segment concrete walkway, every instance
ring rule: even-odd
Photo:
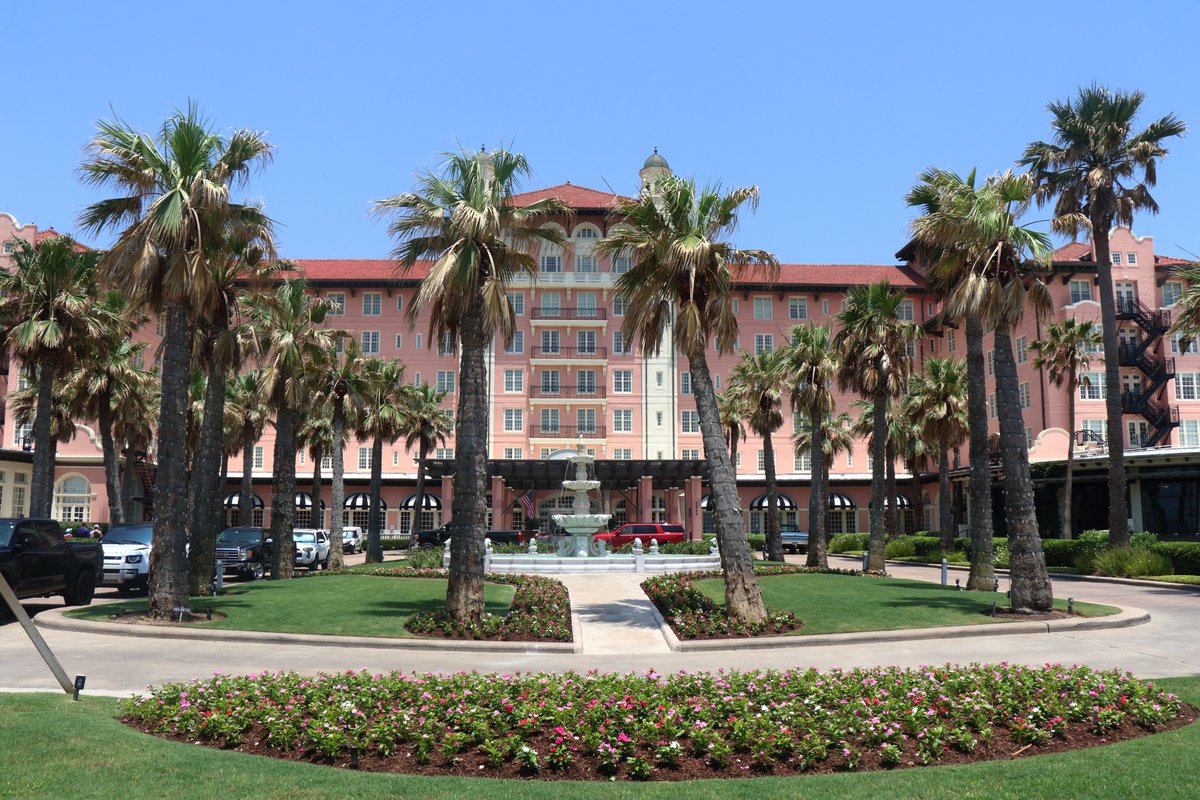
[[[566,585],[570,595],[573,612],[578,616],[580,623],[583,655],[588,656],[628,653],[668,653],[669,648],[660,628],[655,609],[640,587],[646,575],[602,574],[564,574],[555,577]]]

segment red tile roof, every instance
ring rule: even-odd
[[[1071,242],[1059,248],[1054,252],[1052,260],[1056,262],[1076,261],[1091,260],[1091,246],[1090,242]]]
[[[1163,256],[1155,256],[1155,264],[1161,266],[1182,266],[1189,265],[1196,262],[1185,259]]]
[[[513,205],[521,206],[552,197],[560,200],[574,209],[606,209],[614,206],[618,199],[627,199],[619,195],[574,185],[568,182],[560,185],[526,192],[515,195],[510,199]]]
[[[64,236],[64,234],[59,233],[52,227],[38,231],[34,237],[34,243],[37,244],[49,238]],[[74,248],[76,252],[85,252],[91,249],[77,241],[75,241]]]
[[[429,262],[420,262],[406,275],[401,276],[396,261],[389,259],[297,259],[296,263],[300,265],[309,281],[383,281],[424,278],[428,271]]]

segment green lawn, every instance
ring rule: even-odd
[[[410,637],[403,624],[416,612],[435,611],[444,606],[447,585],[444,579],[335,575],[279,581],[244,582],[227,584],[228,594],[214,598],[192,598],[193,611],[210,607],[227,614],[227,618],[199,625],[220,629],[383,637]],[[67,612],[70,617],[106,621],[111,613],[146,609],[146,599],[84,607]],[[502,615],[508,610],[515,590],[513,586],[487,583],[485,587],[485,607],[490,613]]]
[[[463,778],[425,778],[361,773],[227,752],[167,741],[140,734],[114,720],[115,700],[85,697],[79,704],[57,694],[0,694],[0,733],[4,766],[0,797],[33,800],[135,798],[142,800],[209,800],[213,797],[327,800],[409,797],[430,798],[524,798],[550,800],[561,798],[695,798],[699,800],[760,800],[766,798],[942,798],[949,800],[1002,800],[1024,798],[1092,798],[1098,800],[1153,796],[1156,800],[1193,799],[1200,779],[1200,724],[1119,744],[1059,754],[954,767],[932,767],[885,772],[696,782],[684,786],[674,783],[563,783]],[[1157,681],[1192,704],[1200,703],[1200,677]]]
[[[1006,594],[963,592],[926,582],[901,579],[856,577],[832,574],[797,574],[758,577],[765,602],[769,607],[794,613],[804,624],[795,634],[804,635],[995,623],[999,624],[1009,621],[1002,618],[993,619],[985,614],[994,600],[1000,608],[1007,604]],[[724,600],[724,586],[719,577],[696,582],[697,587],[720,605]],[[1086,616],[1099,616],[1117,613],[1119,608],[1076,602],[1075,610]],[[1055,605],[1065,609],[1066,598],[1058,598]]]

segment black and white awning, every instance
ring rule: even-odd
[[[701,499],[700,504],[700,508],[703,510],[708,510],[714,507],[712,503],[712,494],[704,494]]]
[[[855,509],[856,505],[852,498],[844,494],[831,492],[828,498],[828,507],[835,510],[846,509]]]
[[[239,508],[241,503],[241,492],[230,492],[224,497],[223,504],[225,508]],[[263,509],[265,505],[263,500],[254,493],[251,498],[252,508],[257,509]]]
[[[777,493],[777,508],[784,510],[794,510],[798,508],[796,501],[782,493]],[[769,494],[762,494],[753,500],[750,505],[750,510],[767,510],[769,507]]]
[[[897,508],[912,508],[912,501],[904,494],[897,494]],[[890,498],[885,494],[883,505],[885,509],[890,507]]]
[[[424,499],[422,504],[422,508],[427,509],[442,509],[442,502],[440,497],[428,493],[424,493]],[[399,507],[405,510],[411,510],[417,507],[418,496],[415,493],[404,500]]]
[[[303,510],[307,510],[313,508],[313,499],[310,493],[302,491],[295,492],[295,508]],[[325,509],[326,505],[322,498],[319,503],[321,509]]]
[[[345,498],[344,507],[349,509],[366,510],[370,510],[371,504],[371,495],[366,492],[359,492],[350,495]],[[381,496],[380,501],[380,510],[387,510],[388,507],[386,502]]]

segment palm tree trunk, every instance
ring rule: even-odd
[[[868,571],[881,574],[885,572],[884,554],[885,544],[885,488],[887,428],[887,420],[886,416],[888,401],[887,395],[879,394],[874,397],[873,430],[870,444],[872,455],[872,469],[871,502],[869,514]]]
[[[1018,613],[1039,613],[1053,610],[1053,596],[1038,529],[1023,418],[1021,410],[1016,365],[1013,354],[1010,327],[997,325],[994,331],[997,398],[999,408],[1001,449],[1004,473],[1005,502],[1008,519],[1010,558],[1010,599],[1012,610]]]
[[[312,503],[310,510],[310,519],[311,527],[318,528],[324,528],[324,521],[321,514],[320,503],[322,480],[321,462],[323,458],[323,447],[319,445],[311,452],[314,461],[313,468],[313,475],[310,494]],[[332,558],[332,543],[330,557]]]
[[[29,513],[31,517],[51,517],[55,465],[54,454],[56,448],[52,448],[53,389],[58,360],[56,350],[46,350],[37,363],[38,390],[32,434],[33,440],[33,458],[31,480]]]
[[[1103,213],[1093,210],[1090,214],[1095,252],[1100,299],[1106,382],[1106,404],[1108,449],[1109,541],[1112,547],[1129,547],[1126,495],[1127,479],[1124,458],[1125,440],[1121,391],[1118,327],[1108,232],[1111,226],[1111,219],[1106,219]]]
[[[415,546],[421,527],[421,519],[423,515],[424,494],[426,483],[426,468],[424,462],[427,456],[426,442],[422,440],[419,446],[416,487],[417,506],[414,512],[410,530],[410,547]]]
[[[1068,429],[1069,436],[1066,465],[1061,537],[1065,539],[1073,538],[1072,504],[1073,462],[1075,447],[1076,401],[1076,394],[1078,390],[1078,379],[1073,369],[1068,377],[1067,387],[1070,395],[1068,409]]]
[[[172,609],[187,606],[188,575],[187,546],[187,503],[189,479],[184,454],[186,450],[188,391],[188,374],[190,363],[190,323],[187,308],[177,303],[169,303],[164,310],[165,334],[162,345],[162,385],[158,426],[157,471],[154,504],[154,524],[149,572],[149,613],[151,617],[166,619],[171,617]]]
[[[276,580],[293,578],[294,569],[294,551],[293,532],[296,481],[295,474],[295,413],[281,397],[276,400],[276,437],[273,455],[273,476],[270,535],[272,541],[272,566],[271,579]]]
[[[368,515],[368,541],[366,559],[366,563],[381,563],[383,559],[381,539],[382,527],[382,501],[381,492],[383,440],[381,435],[377,434],[373,437],[372,448],[370,486],[369,485],[370,503]]]
[[[828,471],[824,451],[824,427],[817,415],[811,415],[811,429],[810,455],[811,463],[810,473],[811,481],[809,508],[809,536],[806,559],[806,566],[828,568],[826,525],[827,515],[827,477]]]
[[[771,433],[768,431],[763,434],[765,480],[768,498],[766,537],[767,558],[772,561],[784,561],[781,534],[781,527],[779,501],[774,458],[774,449]]]
[[[918,464],[906,465],[910,470],[912,478],[913,492],[913,502],[915,525],[914,531],[923,529],[925,505],[924,500],[924,494],[920,478],[920,469]]]
[[[899,535],[903,533],[899,524],[900,519],[895,468],[896,455],[894,442],[889,438],[885,449],[886,457],[886,481],[887,499],[885,508],[886,512],[886,523],[887,535],[889,539]]]
[[[955,534],[953,522],[953,511],[951,497],[950,467],[948,453],[945,448],[939,448],[939,490],[938,501],[939,523],[942,550],[948,553],[954,551]]]
[[[122,503],[119,458],[114,440],[111,402],[111,394],[107,391],[98,400],[98,419],[105,472],[105,479],[109,518],[110,524],[124,524],[126,520],[125,510]]]
[[[965,335],[967,347],[968,413],[970,478],[969,485],[970,507],[969,529],[970,549],[970,569],[967,586],[970,591],[993,591],[995,583],[991,488],[991,474],[988,439],[988,424],[983,325],[978,316],[968,316],[965,320]]]
[[[256,439],[253,427],[246,424],[243,429],[243,466],[239,497],[239,514],[238,525],[244,527],[253,525],[253,493],[252,486],[253,450]]]
[[[700,350],[688,355],[696,403],[709,470],[716,532],[725,584],[726,614],[745,622],[758,622],[766,620],[766,609],[755,577],[752,557],[743,521],[737,489],[734,463],[727,455],[721,422],[710,372],[704,352]]]
[[[483,616],[484,561],[484,533],[486,526],[485,494],[487,482],[488,401],[485,357],[488,335],[484,328],[481,297],[475,297],[460,330],[461,353],[460,388],[456,418],[456,448],[454,491],[451,520],[451,547],[446,606],[447,613],[457,622],[478,623]]]
[[[190,565],[191,569],[190,588],[191,595],[207,593],[212,583],[215,566],[215,544],[221,530],[220,518],[222,499],[219,495],[220,467],[223,450],[224,412],[226,393],[226,374],[224,369],[213,367],[209,371],[204,402],[204,411],[199,442],[192,470],[193,498]]]
[[[331,497],[330,524],[331,554],[330,565],[332,569],[342,569],[344,565],[343,551],[344,499],[344,457],[345,417],[344,400],[336,397],[332,413],[332,427],[333,445],[331,455]]]

